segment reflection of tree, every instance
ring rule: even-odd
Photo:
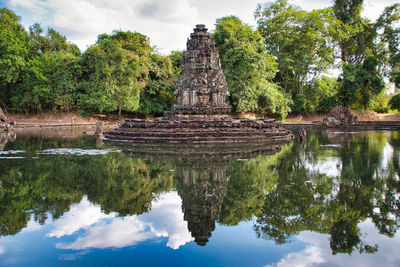
[[[232,160],[227,171],[230,180],[228,184],[227,193],[222,206],[219,221],[224,224],[229,225],[237,225],[240,221],[251,219],[253,215],[258,215],[263,203],[264,193],[272,191],[277,181],[277,177],[274,171],[274,167],[279,160],[281,155],[285,155],[290,146],[286,145],[282,147],[282,151],[274,155],[260,155],[254,158],[249,159],[245,161],[236,160]]]
[[[16,234],[25,226],[32,215],[37,222],[43,224],[50,214],[53,219],[59,218],[64,212],[68,211],[71,204],[79,202],[83,195],[87,195],[89,200],[100,205],[105,212],[117,212],[121,215],[138,214],[149,211],[151,202],[158,193],[171,190],[173,183],[173,174],[168,170],[172,167],[169,162],[137,159],[131,158],[119,153],[110,153],[105,155],[89,156],[78,156],[62,155],[52,156],[37,155],[32,147],[46,146],[45,141],[29,140],[30,144],[26,153],[27,158],[23,162],[16,160],[0,161],[0,222],[0,235]],[[75,143],[73,147],[80,146]],[[83,142],[76,140],[71,142]]]
[[[394,179],[396,160],[394,156],[392,167],[387,169],[381,165],[383,149],[386,143],[386,134],[373,132],[367,133],[362,132],[352,136],[351,141],[347,138],[344,146],[333,150],[324,146],[315,145],[326,143],[326,137],[321,137],[312,133],[309,134],[305,151],[301,151],[298,145],[294,144],[291,151],[277,163],[276,171],[279,178],[275,190],[266,194],[261,213],[257,218],[255,228],[258,235],[268,239],[274,240],[278,243],[285,243],[294,235],[303,230],[309,230],[331,234],[330,244],[333,253],[350,253],[356,248],[361,252],[373,253],[377,250],[377,246],[371,246],[362,241],[361,235],[358,224],[370,217],[381,233],[392,237],[399,227],[398,220],[399,200],[395,198],[399,191],[399,181]],[[314,164],[318,161],[328,160],[333,154],[340,159],[342,167],[340,177],[331,178],[321,173],[310,170],[307,166]],[[392,140],[393,149],[397,152],[400,146],[395,146]],[[335,144],[340,139],[335,138]]]
[[[74,203],[79,202],[84,194],[91,202],[99,204],[105,212],[117,212],[121,215],[140,214],[149,211],[151,203],[158,193],[171,190],[175,181],[177,190],[182,199],[182,209],[190,231],[199,245],[205,245],[215,227],[216,220],[227,225],[234,225],[242,221],[256,217],[254,228],[258,236],[275,241],[280,244],[287,242],[300,231],[309,230],[330,235],[331,253],[350,253],[355,250],[371,253],[377,251],[377,245],[364,243],[361,231],[358,227],[360,222],[370,218],[382,234],[393,236],[399,228],[400,152],[400,136],[398,132],[387,133],[369,132],[347,135],[344,139],[337,138],[332,132],[324,135],[310,131],[303,149],[296,142],[283,146],[280,152],[272,155],[252,155],[265,153],[268,148],[248,148],[244,153],[236,147],[222,147],[212,151],[209,147],[196,147],[194,153],[186,146],[175,152],[170,147],[134,148],[121,153],[92,156],[50,155],[39,155],[36,151],[51,147],[95,147],[94,140],[89,138],[73,139],[66,141],[22,138],[7,144],[7,148],[15,150],[26,147],[26,158],[22,161],[14,160],[0,161],[0,235],[6,235],[18,233],[32,216],[40,223],[44,223],[49,215],[53,218],[58,218]],[[341,174],[337,177],[331,177],[310,167],[334,159]],[[390,145],[393,150],[393,156],[390,160],[382,156],[384,148]],[[245,161],[231,159],[246,157]],[[389,160],[388,164],[382,164],[382,160]],[[332,148],[331,144],[340,145]]]
[[[182,209],[184,213],[184,218],[188,223],[189,230],[199,245],[206,245],[215,227],[216,220],[226,224],[233,225],[244,219],[250,219],[256,211],[260,209],[264,191],[272,188],[275,183],[268,174],[273,173],[272,167],[277,160],[272,156],[260,156],[265,154],[274,154],[280,150],[280,144],[275,143],[265,144],[250,144],[246,147],[233,143],[218,145],[213,144],[207,145],[136,145],[132,147],[121,147],[133,157],[168,159],[174,166],[176,172],[175,181],[178,193],[182,199]],[[259,156],[244,162],[230,159],[253,157],[255,154]],[[229,192],[226,196],[227,186]],[[233,179],[228,178],[232,175]]]

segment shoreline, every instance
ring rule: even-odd
[[[104,128],[110,129],[118,127],[118,123],[123,122],[128,119],[135,119],[143,116],[124,116],[120,119],[114,114],[105,115],[99,114],[85,117],[72,112],[70,113],[55,113],[33,114],[8,114],[7,118],[12,119],[16,121],[16,126],[13,128],[42,128],[65,127],[94,127],[100,122]],[[363,112],[351,111],[354,115],[358,116],[359,120],[358,124],[339,127],[337,128],[351,128],[382,129],[380,128],[400,129],[400,113],[394,113],[380,114],[369,110]],[[290,115],[283,120],[282,123],[284,127],[289,129],[304,128],[329,128],[322,125],[322,119],[328,115],[326,114],[307,114],[303,115]],[[233,118],[240,118],[255,119],[260,118],[253,113],[243,113],[241,114],[229,114]],[[152,116],[148,116],[149,119],[154,119],[157,117]]]

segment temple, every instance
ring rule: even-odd
[[[198,24],[187,42],[187,50],[183,54],[181,74],[176,83],[175,95],[178,102],[173,106],[171,111],[166,111],[163,118],[151,120],[143,119],[128,119],[116,129],[105,133],[104,139],[110,141],[135,143],[136,144],[144,143],[148,144],[163,143],[176,144],[180,143],[193,144],[216,144],[247,143],[273,143],[286,142],[293,139],[294,135],[290,133],[275,119],[265,119],[245,120],[235,119],[229,116],[231,109],[226,101],[229,94],[225,77],[219,62],[219,56],[215,49],[215,44],[204,25]]]
[[[176,87],[175,94],[177,98],[177,102],[172,109],[172,114],[193,115],[202,115],[225,114],[229,113],[231,109],[226,102],[226,98],[229,94],[225,77],[220,65],[218,52],[215,51],[215,45],[214,41],[210,39],[210,35],[204,25],[198,24],[190,36],[191,37],[187,42],[187,51],[183,52],[182,71],[176,83]]]

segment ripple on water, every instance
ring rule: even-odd
[[[110,153],[120,153],[121,151],[122,150],[110,149],[101,149],[103,150],[95,149],[89,149],[69,148],[62,148],[58,149],[47,149],[40,152],[38,152],[38,154],[47,155],[78,155],[76,156],[85,155],[102,155]]]

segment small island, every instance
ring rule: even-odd
[[[225,98],[229,94],[224,74],[219,63],[219,56],[215,49],[215,44],[204,25],[198,24],[187,42],[187,50],[183,54],[182,72],[176,83],[177,104],[174,105],[171,111],[167,111],[162,119],[149,120],[141,119],[126,120],[120,127],[105,134],[105,139],[111,141],[118,141],[136,143],[236,143],[261,142],[284,142],[293,139],[294,135],[283,128],[281,123],[273,119],[237,120],[229,116],[230,107]]]

